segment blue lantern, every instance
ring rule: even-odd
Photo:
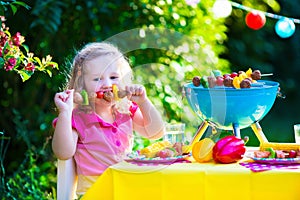
[[[275,30],[279,37],[280,36],[282,38],[287,38],[293,35],[295,31],[295,25],[293,21],[291,19],[287,18],[283,18],[279,20],[278,20],[275,26]]]

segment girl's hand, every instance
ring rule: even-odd
[[[129,86],[126,86],[125,89],[128,93],[127,97],[132,101],[138,104],[140,104],[147,100],[147,98],[146,91],[143,85],[133,85]]]
[[[60,92],[55,94],[54,101],[56,106],[60,112],[65,110],[66,111],[72,111],[73,107],[73,97],[74,91],[73,89],[71,90],[67,90],[63,92]]]

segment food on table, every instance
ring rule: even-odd
[[[300,157],[300,153],[298,150],[298,152],[294,150],[290,150],[288,153],[288,157],[290,158],[294,158],[298,156],[298,153]]]
[[[204,88],[208,88],[209,86],[208,81],[208,77],[207,76],[203,76],[200,78],[200,82],[201,84]]]
[[[221,76],[217,76],[216,79],[216,85],[221,86],[224,84],[225,86],[224,82],[224,78]]]
[[[260,80],[261,78],[261,72],[258,70],[254,70],[251,75],[251,78],[254,80]]]
[[[240,82],[241,82],[238,76],[237,76],[233,78],[233,82],[232,83],[234,88],[239,89],[240,89]]]
[[[276,152],[272,149],[274,148],[267,148],[266,150],[270,152],[269,158],[270,157],[271,158],[275,158],[276,156]]]
[[[184,152],[187,147],[181,143],[179,142],[177,142],[173,144],[168,141],[158,141],[140,150],[139,154],[142,155],[143,155],[148,158],[153,158],[158,157],[162,158],[173,157],[183,155]]]
[[[194,85],[198,87],[198,86],[202,85],[200,83],[200,77],[199,76],[195,76],[195,78],[194,76],[192,81]]]
[[[271,152],[269,151],[254,151],[254,157],[259,158],[268,158],[270,156]]]
[[[144,155],[148,158],[152,158],[157,156],[155,155],[160,151],[166,148],[168,148],[172,147],[172,144],[168,141],[159,141],[157,142],[156,142],[140,150],[140,155]]]
[[[226,74],[222,75],[222,73],[218,70],[213,70],[211,76],[205,76],[199,77],[201,76],[195,76],[192,81],[195,87],[196,86],[197,87],[201,85],[205,88],[213,88],[217,86],[233,87],[237,89],[244,88],[249,88],[251,87],[251,83],[256,82],[256,80],[260,80],[262,75],[260,71],[256,70],[252,71],[250,67],[246,72],[242,71],[237,72],[239,73],[233,72],[230,74]]]
[[[192,155],[194,159],[198,162],[202,163],[203,162],[208,162],[212,160],[213,158],[213,148],[215,144],[215,143],[212,139],[208,138],[205,138],[195,143],[192,149]]]
[[[234,72],[233,71],[230,75],[231,78],[233,78],[239,75],[237,74],[239,73]]]
[[[295,143],[291,143],[275,142],[268,142],[260,144],[260,150],[264,150],[268,148],[273,148],[275,150],[279,150],[288,151],[292,150],[299,151],[300,149],[300,144]]]
[[[223,82],[224,86],[229,87],[233,87],[233,78],[229,76],[226,76],[223,80]]]
[[[209,76],[207,77],[208,87],[211,88],[212,88],[216,86],[216,78],[213,76]]]
[[[243,79],[240,83],[240,88],[250,88],[251,86],[252,80],[250,78],[247,78]]]
[[[180,142],[176,142],[173,144],[173,148],[175,149],[177,155],[182,155],[183,153],[183,144]]]
[[[177,142],[173,144],[172,147],[167,147],[161,150],[156,153],[156,157],[165,158],[179,156],[183,154],[183,144],[179,142]]]
[[[189,143],[188,145],[184,144],[182,146],[182,154],[189,154],[190,152],[191,145]]]
[[[263,149],[265,150],[258,150],[253,152],[255,158],[294,158],[299,157],[300,159],[300,150],[282,150],[274,149],[270,147],[268,148]]]
[[[216,162],[223,163],[231,163],[236,162],[241,159],[244,154],[246,150],[245,144],[244,140],[232,135],[229,135],[217,141],[213,148],[213,158]]]
[[[222,74],[220,70],[212,70],[213,74],[215,77],[219,77],[220,76],[221,78]]]
[[[178,156],[178,152],[174,149],[176,148],[169,147],[167,148],[166,148],[156,153],[156,157],[165,158]]]

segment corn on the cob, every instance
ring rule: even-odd
[[[148,158],[152,158],[156,156],[157,152],[158,152],[168,147],[172,147],[172,144],[168,141],[160,141],[155,143],[154,143],[140,150],[140,154],[143,155],[144,155]]]
[[[263,150],[267,148],[273,148],[275,150],[300,150],[300,144],[292,143],[279,143],[271,142],[268,142],[260,144],[260,150]]]

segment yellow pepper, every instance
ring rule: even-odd
[[[240,82],[246,78],[248,78],[247,74],[245,72],[241,72],[243,73],[240,73],[238,77],[239,77]]]
[[[116,101],[119,100],[118,91],[119,91],[117,85],[113,84],[112,87],[113,94]]]
[[[238,76],[237,76],[233,78],[233,83],[232,81],[234,88],[239,89],[240,89],[240,82],[241,82]]]
[[[246,72],[247,77],[251,78],[252,70],[250,67]]]

